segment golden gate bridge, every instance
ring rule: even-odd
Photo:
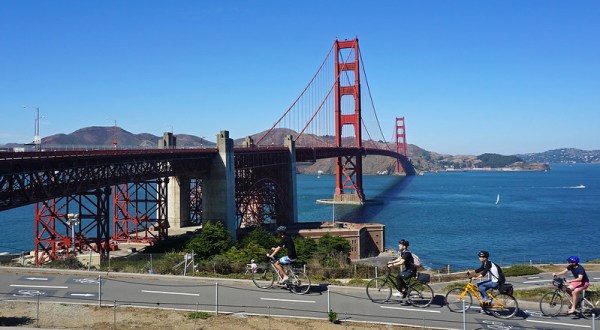
[[[363,157],[383,156],[395,159],[396,174],[414,175],[414,170],[407,155],[404,117],[396,117],[392,144],[386,142],[373,102],[357,39],[336,41],[319,68],[300,95],[268,131],[259,136],[247,137],[242,145],[235,146],[227,131],[218,132],[215,148],[177,149],[176,136],[165,132],[158,149],[65,150],[21,152],[0,152],[0,211],[31,204],[35,204],[35,264],[63,257],[69,251],[93,251],[108,257],[112,241],[120,241],[152,243],[167,238],[169,228],[199,225],[206,221],[222,221],[235,238],[238,229],[268,222],[287,224],[297,222],[296,191],[296,162],[313,162],[323,159],[335,159],[336,186],[333,190],[333,202],[363,204],[366,200],[363,190]],[[361,75],[365,77],[370,102],[363,102],[361,95]],[[381,135],[377,142],[373,137],[376,133]],[[372,132],[366,128],[375,126]]]

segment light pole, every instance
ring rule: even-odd
[[[201,141],[200,140],[201,144],[201,148],[203,148],[203,142],[205,137],[204,136],[200,137]]]
[[[36,118],[34,122],[34,134],[33,145],[34,143],[36,149],[39,151],[41,150],[41,146],[40,127],[40,112],[39,107],[35,107],[37,113]],[[29,108],[31,108],[28,106],[23,106],[24,109]]]
[[[79,214],[76,214],[71,213],[67,214],[67,223],[71,226],[72,232],[72,246],[71,250],[74,254],[75,252],[75,228],[79,223]]]

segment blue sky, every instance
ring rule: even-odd
[[[565,147],[600,150],[600,2],[596,1],[156,1],[50,1],[0,0],[0,143],[29,142],[33,137],[35,106],[41,107],[41,136],[71,132],[86,126],[113,126],[115,119],[120,127],[131,132],[159,135],[166,131],[204,136],[211,141],[220,130],[229,130],[232,137],[238,138],[268,129],[292,103],[316,71],[335,40],[358,37],[371,91],[380,122],[392,132],[396,116],[405,116],[407,142],[438,153],[476,155],[487,152],[506,154],[538,152]]]

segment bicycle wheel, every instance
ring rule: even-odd
[[[498,294],[492,299],[491,306],[487,308],[492,314],[499,318],[510,318],[515,315],[518,310],[518,304],[516,299],[512,295],[506,294]]]
[[[276,276],[272,269],[269,268],[259,267],[256,272],[256,273],[253,274],[253,278],[252,279],[255,285],[259,288],[270,288],[273,284],[275,280]]]
[[[423,308],[429,306],[432,302],[434,298],[434,292],[432,288],[426,283],[417,282],[412,284],[408,287],[408,293],[407,298],[409,303],[416,307],[420,307]]]
[[[581,313],[584,318],[588,319],[592,319],[593,316],[595,320],[600,318],[600,306],[598,306],[591,302],[586,298],[581,301]]]
[[[453,312],[462,312],[468,310],[472,305],[473,299],[471,293],[467,291],[463,288],[454,288],[447,293],[445,297],[446,306]]]
[[[294,273],[294,278],[290,277],[291,282],[289,285],[290,290],[294,293],[299,294],[305,294],[310,291],[311,284],[310,279],[306,273],[302,272],[301,273],[295,274]]]
[[[549,292],[543,295],[540,301],[540,309],[543,315],[548,316],[557,316],[561,311],[564,304],[564,299],[562,295],[557,291]]]
[[[392,287],[389,281],[383,278],[374,278],[367,283],[366,290],[367,295],[371,301],[380,303],[389,301],[392,293]]]

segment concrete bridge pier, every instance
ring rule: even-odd
[[[190,220],[190,206],[191,202],[190,193],[190,183],[191,179],[187,176],[181,175],[182,176],[171,177],[167,185],[167,220],[170,228],[180,229],[191,225]],[[176,136],[170,132],[165,132],[162,137],[158,142],[159,148],[172,149],[176,147]]]
[[[231,234],[234,239],[237,239],[237,229],[235,199],[235,177],[234,146],[233,141],[229,136],[229,131],[221,131],[217,136],[216,140],[217,148],[219,152],[211,164],[209,176],[203,179],[203,219],[207,221],[219,221],[223,223]]]

